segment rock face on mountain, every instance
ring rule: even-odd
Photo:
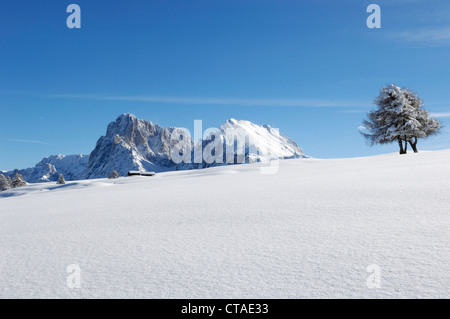
[[[133,114],[122,114],[113,122],[108,125],[105,136],[100,137],[95,148],[90,155],[56,155],[45,158],[33,168],[7,172],[6,175],[11,176],[17,172],[21,173],[27,182],[37,182],[56,181],[61,173],[67,181],[92,178],[104,178],[110,175],[115,169],[122,177],[132,170],[161,172],[166,171],[192,169],[231,164],[249,163],[269,161],[275,159],[300,158],[306,157],[296,143],[268,125],[262,126],[246,121],[231,119],[226,122],[217,129],[208,131],[204,140],[199,141],[194,148],[194,142],[189,133],[180,128],[168,127],[162,127],[149,121],[137,119]]]
[[[89,158],[89,166],[87,172],[87,178],[98,178],[108,176],[113,170],[117,170],[121,176],[126,175],[128,171],[132,170],[143,171],[154,171],[159,172],[179,169],[185,167],[185,165],[177,165],[172,160],[172,151],[175,145],[181,141],[180,136],[184,135],[184,131],[178,128],[168,127],[164,128],[149,121],[141,120],[130,114],[124,114],[118,117],[116,121],[109,124],[107,130],[106,135],[100,138]],[[189,145],[193,146],[193,141],[189,140]],[[172,138],[176,136],[179,138]]]

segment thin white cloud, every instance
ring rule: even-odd
[[[12,142],[27,143],[38,144],[42,144],[49,145],[49,143],[41,141],[33,140],[18,139],[12,138],[8,138],[0,137],[0,140],[10,141]]]
[[[411,30],[399,32],[393,32],[388,35],[392,38],[405,41],[415,43],[419,43],[431,45],[438,45],[443,46],[450,45],[450,27],[442,27],[438,28],[430,28],[415,30]]]
[[[194,97],[166,97],[168,96],[128,95],[118,96],[87,94],[58,94],[56,95],[44,95],[44,97],[51,98],[68,98],[91,99],[107,101],[124,101],[147,102],[168,103],[175,104],[198,105],[228,105],[251,106],[268,106],[313,107],[363,107],[367,105],[367,102],[363,102],[347,100],[323,99],[283,99],[239,98],[216,98]]]
[[[337,113],[346,114],[354,114],[367,113],[367,110],[357,109],[353,110],[346,110],[340,111]]]
[[[74,99],[93,99],[97,100],[102,99],[102,98],[108,96],[104,94],[40,94],[41,97],[50,98],[55,98]]]
[[[167,97],[143,96],[114,96],[110,97],[105,97],[101,100],[130,101],[155,102],[168,103],[189,104],[193,105],[197,104],[216,105],[232,105],[255,106],[281,106],[314,107],[361,107],[365,103],[350,101],[329,100],[319,99],[246,99],[224,98],[189,98],[183,97],[179,98]]]
[[[450,117],[450,112],[443,112],[441,113],[437,112],[435,113],[434,113],[429,114],[433,117],[441,117],[439,118],[446,117]]]

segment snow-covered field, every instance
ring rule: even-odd
[[[0,297],[91,298],[104,297],[187,298],[291,298],[316,297],[450,297],[450,150],[401,155],[395,154],[364,158],[323,160],[317,159],[280,160],[279,172],[273,175],[260,174],[260,164],[240,165],[199,170],[162,173],[154,177],[134,177],[111,180],[102,179],[73,182],[60,186],[53,183],[38,184],[0,193]],[[81,289],[67,288],[67,266],[77,263],[81,268]],[[378,265],[380,272],[380,288],[368,289],[369,265]]]

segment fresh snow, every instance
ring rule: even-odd
[[[140,297],[151,298],[260,298],[349,297],[450,298],[450,150],[403,155],[391,154],[373,157],[345,159],[295,159],[282,161],[275,175],[260,174],[260,168],[264,163],[216,167],[198,170],[161,173],[153,177],[128,177],[111,180],[106,179],[84,180],[60,185],[45,183],[30,185],[0,193],[0,298],[98,298]],[[68,265],[76,264],[81,267],[81,289],[69,289],[66,284]],[[378,265],[380,269],[380,288],[368,289],[368,265]]]

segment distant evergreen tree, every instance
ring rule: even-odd
[[[119,178],[119,173],[115,170],[113,170],[113,171],[109,176],[108,178],[111,179],[115,179]]]
[[[18,173],[17,172],[13,179],[11,183],[12,188],[16,188],[26,186],[27,184],[24,179],[22,174]]]
[[[63,174],[60,174],[59,178],[57,182],[57,184],[62,185],[66,184],[66,182],[63,176]]]
[[[404,89],[392,84],[387,87],[383,87],[379,95],[374,102],[379,108],[368,113],[368,119],[363,122],[364,131],[360,132],[372,145],[377,144],[385,144],[397,141],[400,148],[400,154],[406,154],[408,142],[416,153],[418,152],[417,145],[418,138],[424,138],[439,133],[441,125],[439,121],[430,117],[428,111],[424,109],[422,99],[414,92],[408,89]]]
[[[4,191],[10,189],[11,187],[10,183],[7,178],[8,177],[6,177],[2,174],[0,174],[0,191]]]

